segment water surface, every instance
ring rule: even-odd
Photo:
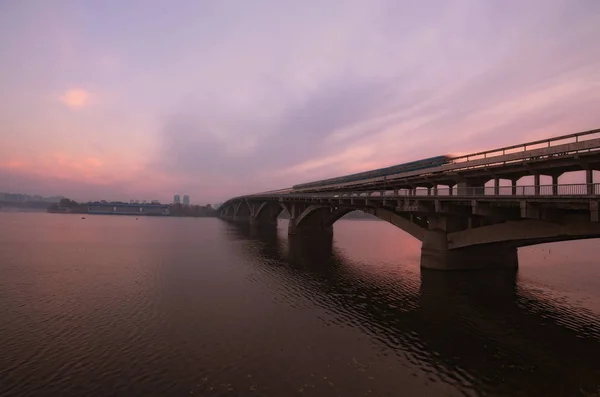
[[[288,238],[284,220],[277,230],[257,230],[212,219],[122,217],[0,212],[0,396],[95,396],[118,395],[139,396],[192,395],[217,396],[580,396],[599,389],[600,379],[600,261],[596,255],[597,239],[521,248],[519,272],[478,272],[456,273],[420,271],[418,241],[385,222],[340,220],[335,226],[334,242]]]

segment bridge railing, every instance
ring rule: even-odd
[[[468,187],[461,187],[433,189],[417,189],[413,191],[406,191],[398,192],[399,195],[408,196],[426,196],[430,195],[445,196],[537,196],[587,196],[600,195],[600,183],[592,184],[571,184],[549,185],[502,186]]]
[[[515,145],[468,154],[455,157],[450,161],[454,164],[492,157],[499,156],[520,152],[525,152],[529,150],[550,147],[572,143],[577,143],[596,138],[600,138],[600,128],[592,130],[554,137]]]
[[[361,198],[371,197],[375,198],[383,196],[387,198],[402,197],[416,197],[420,198],[429,197],[484,197],[488,198],[497,197],[501,198],[520,197],[575,197],[596,196],[600,198],[600,183],[594,183],[592,184],[570,184],[548,185],[502,186],[469,187],[439,188],[420,188],[409,190],[403,189],[396,192],[365,191],[357,192],[335,192],[313,193],[295,193],[292,191],[286,193],[274,194],[268,194],[257,196],[248,196],[248,198],[303,198],[307,199],[316,198]]]
[[[427,178],[434,179],[445,173],[451,173],[490,167],[513,165],[533,161],[544,161],[552,159],[572,157],[581,154],[588,155],[593,152],[600,153],[600,129],[588,131],[510,146],[454,157],[447,163],[429,168],[401,172],[366,178],[359,181],[353,181],[352,184],[403,184],[407,178]],[[351,183],[341,182],[326,185],[330,188],[347,188]]]

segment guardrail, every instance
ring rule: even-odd
[[[577,197],[600,197],[600,182],[591,184],[571,184],[549,185],[471,187],[437,188],[419,188],[411,190],[401,190],[397,192],[383,192],[379,191],[361,192],[292,193],[253,195],[238,198],[254,199],[252,198],[269,199],[292,198],[337,198],[341,199],[348,198],[367,197],[376,198],[380,197],[391,198],[397,198],[414,197],[418,198],[435,197],[453,197],[457,198],[466,197],[504,198],[519,197],[558,197],[562,198]]]
[[[447,163],[434,167],[412,171],[407,171],[373,177],[365,178],[359,181],[333,183],[320,187],[339,188],[346,188],[352,185],[361,184],[365,185],[374,184],[401,183],[404,179],[417,178],[426,176],[433,177],[444,174],[489,167],[534,161],[547,160],[560,157],[588,154],[592,152],[600,153],[600,128],[587,131],[535,141],[454,157]]]
[[[566,197],[577,196],[589,196],[600,195],[600,183],[592,184],[578,184],[544,185],[511,186],[469,187],[460,187],[436,189],[417,189],[413,191],[403,191],[397,193],[404,196],[426,196],[430,195],[443,196],[467,196],[471,197],[480,196],[562,196]]]
[[[543,148],[572,143],[578,143],[585,140],[597,138],[600,138],[600,129],[591,130],[565,135],[514,145],[468,154],[452,158],[452,163],[466,162],[484,158],[498,156],[520,152],[524,152],[530,150]],[[593,137],[592,135],[597,135]]]
[[[534,141],[473,153],[452,158],[449,163],[428,169],[405,172],[369,178],[360,181],[363,185],[376,184],[393,184],[408,178],[416,177],[449,172],[457,172],[499,165],[504,165],[532,160],[550,159],[557,157],[570,156],[593,151],[600,153],[600,129],[586,131]],[[254,194],[248,196],[262,196],[266,194],[277,194],[284,192],[291,191],[291,187],[273,191]],[[350,185],[359,183],[358,181],[328,185],[328,187],[338,188],[346,188]],[[544,186],[541,190],[547,191],[548,187]],[[524,189],[520,187],[521,192]]]

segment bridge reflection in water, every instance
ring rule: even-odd
[[[600,320],[584,315],[573,308],[570,312],[535,294],[528,285],[519,280],[517,269],[500,269],[484,272],[444,273],[423,269],[419,272],[403,271],[401,265],[359,264],[345,256],[330,237],[324,239],[302,236],[288,236],[273,228],[258,228],[243,224],[228,224],[232,238],[244,240],[244,249],[252,250],[253,254],[247,258],[265,277],[278,277],[278,281],[304,297],[328,313],[322,320],[330,325],[360,329],[375,344],[381,346],[383,355],[393,356],[397,363],[398,377],[404,371],[459,389],[467,395],[545,396],[575,396],[598,392],[600,375]]]

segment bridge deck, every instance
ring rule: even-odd
[[[379,189],[383,187],[389,188],[413,185],[421,186],[435,184],[442,184],[454,185],[460,177],[464,178],[475,177],[496,177],[517,178],[537,172],[546,172],[559,173],[580,170],[584,167],[600,168],[600,129],[587,131],[480,152],[452,158],[448,164],[430,168],[363,179],[356,181],[332,184],[316,187],[301,189],[303,191],[346,190],[350,189],[359,190]]]
[[[269,193],[250,195],[240,198],[247,199],[278,200],[299,199],[350,199],[354,198],[387,199],[397,198],[402,199],[433,199],[437,198],[450,199],[480,198],[494,200],[515,200],[532,199],[561,200],[567,199],[600,200],[600,183],[587,184],[543,185],[484,187],[469,187],[460,189],[454,188],[420,189],[409,191],[399,191],[399,194],[390,194],[380,195],[380,191],[366,192],[321,192],[299,193],[291,191],[283,193]]]
[[[289,198],[300,198],[299,194],[329,194],[334,196],[368,194],[377,191],[383,192],[387,196],[422,196],[426,195],[464,197],[495,197],[499,200],[510,199],[505,197],[535,198],[539,196],[550,197],[593,197],[600,193],[600,189],[597,184],[592,184],[591,174],[587,184],[557,184],[558,176],[566,172],[588,170],[600,170],[600,129],[566,135],[474,153],[453,158],[450,163],[437,167],[361,180],[357,182],[352,182],[305,189],[294,189],[290,188],[232,198],[225,203],[245,198],[270,197],[278,197],[284,195]],[[531,175],[548,175],[553,177],[554,185],[515,186],[518,179]],[[500,179],[512,180],[513,186],[484,187],[485,183],[493,179],[497,185]],[[474,180],[479,187],[462,187],[458,191],[457,184]],[[448,188],[438,188],[438,186],[448,186]],[[433,188],[427,192],[426,187]]]
[[[331,235],[335,221],[351,211],[361,210],[397,226],[422,242],[421,267],[448,270],[494,267],[513,267],[518,265],[517,247],[548,242],[587,238],[600,238],[600,183],[593,183],[593,170],[600,170],[600,136],[599,129],[454,158],[446,164],[421,170],[303,189],[292,188],[237,197],[224,202],[219,214],[223,219],[269,225],[277,224],[277,218],[284,209],[290,214],[288,235]],[[586,183],[572,184],[559,184],[559,176],[568,171],[584,171]],[[534,184],[520,187],[517,182],[522,176],[533,176]],[[541,174],[552,177],[552,184],[542,185]],[[509,187],[500,183],[501,179],[511,180]]]

